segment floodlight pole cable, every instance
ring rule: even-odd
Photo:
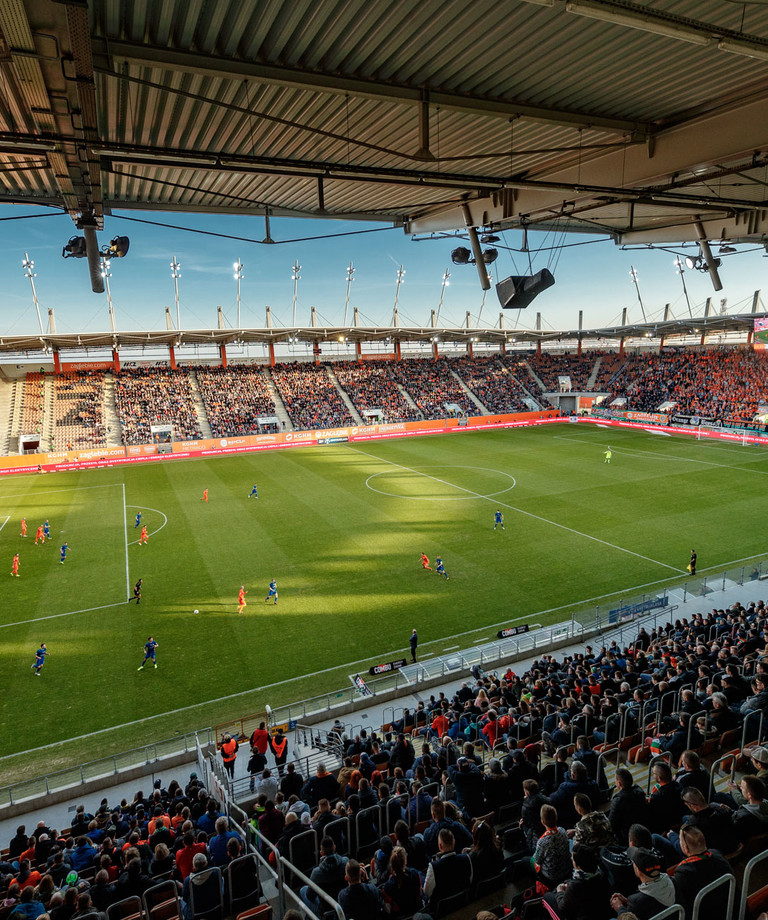
[[[23,262],[23,266],[25,270],[25,276],[29,279],[31,287],[33,299],[37,315],[41,336],[45,334],[44,332],[38,298],[36,292],[34,280],[36,276],[34,272],[34,261],[30,259],[26,251]]]
[[[482,289],[486,291],[490,289],[490,283],[482,250],[476,229],[474,225],[470,209],[466,203],[462,202],[460,206],[471,245]]]
[[[178,262],[175,255],[174,255],[171,262],[170,262],[171,274],[174,281],[175,301],[177,328],[180,332],[180,310],[179,291],[178,280],[181,276],[180,268],[182,264]]]

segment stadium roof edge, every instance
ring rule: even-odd
[[[737,316],[722,315],[613,326],[584,330],[549,330],[478,327],[378,327],[342,326],[180,330],[108,332],[37,335],[17,335],[0,337],[0,355],[21,352],[45,353],[51,350],[115,349],[137,347],[172,347],[220,345],[327,343],[422,342],[505,344],[568,341],[597,341],[648,338],[655,339],[718,333],[744,333],[753,331],[755,318],[768,318],[768,313],[751,313]]]

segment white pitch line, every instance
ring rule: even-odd
[[[9,515],[4,518],[4,519],[0,525],[0,532],[3,529],[10,519],[10,515]]]
[[[23,621],[18,621],[11,623],[0,624],[0,629],[8,628],[18,626],[22,626],[48,620],[70,616],[82,613],[106,609],[123,605],[125,601],[122,602],[67,612],[28,619]]]
[[[38,495],[45,494],[55,494],[59,493],[94,489],[119,487],[122,483],[110,483],[106,484],[74,487],[67,487],[56,489],[12,493],[1,493],[3,499],[8,498],[33,498]]]
[[[455,650],[460,648],[459,644],[454,646],[444,648],[444,651],[450,651]]]
[[[129,563],[128,546],[127,515],[127,506],[125,500],[125,484],[122,483],[123,504],[124,518],[124,538],[125,560],[126,584],[126,600],[130,601],[131,597]]]
[[[533,518],[542,522],[622,552],[682,574],[684,570],[678,568],[610,542],[585,533],[504,502],[488,498],[481,494],[403,465],[377,457],[367,452],[346,445],[347,449],[367,457],[372,460],[387,464],[444,484],[474,496],[479,499],[491,501],[498,506],[505,507],[517,513]]]

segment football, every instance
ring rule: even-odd
[[[194,614],[198,614],[200,610],[196,609],[194,610]]]

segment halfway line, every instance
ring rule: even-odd
[[[81,613],[112,608],[113,607],[122,606],[127,602],[122,602],[105,605],[62,613],[29,619],[24,621],[19,621],[11,623],[0,624],[0,629],[40,622],[41,621],[65,617]]]

